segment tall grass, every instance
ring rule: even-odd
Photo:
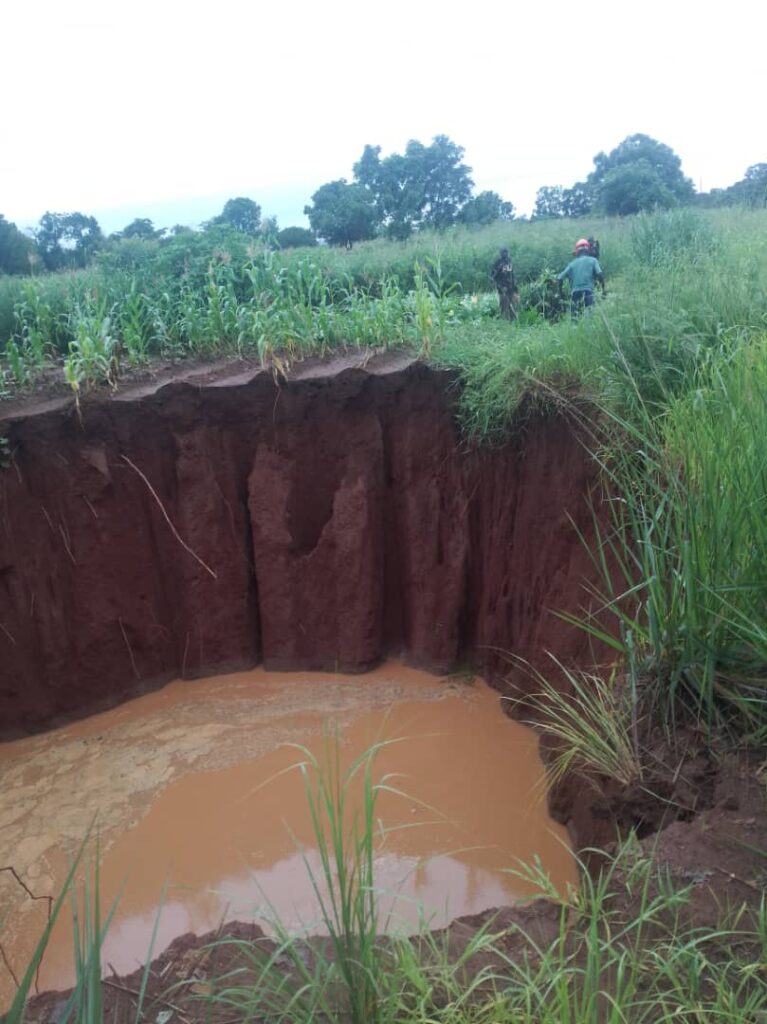
[[[633,257],[637,264],[668,268],[681,259],[685,265],[718,252],[721,248],[718,237],[710,221],[691,208],[680,208],[648,214],[644,213],[637,216],[631,224],[630,241]]]
[[[434,362],[454,368],[461,381],[459,415],[465,433],[481,442],[504,442],[516,427],[515,416],[532,403],[544,409],[558,408],[575,393],[627,419],[643,418],[646,409],[659,412],[676,396],[697,387],[697,373],[731,358],[735,350],[767,332],[767,262],[753,254],[739,258],[737,248],[724,258],[707,253],[691,262],[681,257],[667,267],[635,265],[625,278],[611,285],[607,299],[599,301],[594,313],[574,323],[567,320],[516,325],[511,333],[501,323],[464,321],[451,326],[433,355]]]
[[[645,695],[670,726],[681,714],[710,728],[729,723],[759,742],[767,738],[767,448],[767,335],[696,371],[693,385],[680,395],[670,397],[665,411],[657,412],[637,395],[631,419],[608,410],[608,425],[620,439],[603,450],[601,458],[609,489],[609,523],[594,517],[596,540],[592,556],[601,576],[603,610],[614,617],[615,629],[609,636],[596,623],[586,626],[615,648],[646,681]]]
[[[527,724],[540,727],[555,743],[547,758],[546,773],[549,785],[555,785],[574,772],[595,771],[627,787],[642,778],[642,761],[639,741],[637,701],[629,680],[614,670],[606,676],[591,672],[579,672],[567,668],[555,660],[555,666],[559,677],[559,685],[555,685],[538,670],[533,671],[538,689],[515,702],[524,714],[533,712]]]
[[[387,831],[379,821],[376,808],[381,793],[403,795],[393,784],[393,775],[374,780],[374,759],[386,742],[372,746],[344,770],[342,766],[340,742],[327,743],[320,761],[307,748],[298,747],[302,760],[297,767],[301,770],[320,867],[315,870],[303,849],[304,866],[316,900],[321,924],[330,941],[313,943],[309,959],[304,946],[276,917],[273,922],[279,945],[266,955],[248,943],[223,940],[218,945],[237,949],[259,983],[243,987],[224,979],[210,1000],[224,1004],[245,1019],[266,1012],[276,1019],[314,1019],[315,1014],[330,1019],[338,1012],[355,1024],[371,1024],[386,1019],[384,1011],[393,997],[391,951],[382,947],[374,866],[376,848]],[[286,986],[284,966],[288,961],[295,979]]]
[[[526,956],[505,961],[505,1020],[539,1024],[637,1024],[677,1021],[728,1021],[747,1022],[756,1020],[767,995],[767,983],[756,966],[767,947],[767,906],[763,900],[753,921],[742,908],[723,915],[717,925],[694,926],[688,916],[694,885],[681,885],[653,863],[653,859],[629,842],[592,878],[586,874],[575,903],[563,909],[558,935],[550,943],[534,943]]]

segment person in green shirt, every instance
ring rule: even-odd
[[[603,294],[606,294],[604,273],[598,260],[589,254],[591,244],[585,239],[579,239],[575,247],[575,257],[559,275],[557,279],[561,288],[565,279],[569,280],[571,288],[571,315],[573,319],[577,319],[585,308],[593,307],[595,302],[594,291],[595,282],[599,282],[602,288]]]

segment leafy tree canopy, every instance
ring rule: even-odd
[[[571,187],[563,191],[563,203],[564,215],[568,217],[577,217],[584,216],[591,212],[593,205],[593,195],[591,190],[585,182],[577,182]]]
[[[122,232],[118,233],[118,237],[129,238],[138,238],[151,240],[159,237],[163,232],[155,229],[152,220],[148,218],[136,218],[124,228]]]
[[[724,189],[714,189],[707,193],[703,193],[696,197],[698,204],[704,206],[722,206],[743,205],[753,208],[767,207],[767,163],[757,163],[749,167],[746,171],[743,179]]]
[[[564,217],[564,195],[565,189],[561,186],[541,186],[536,195],[536,200],[533,212],[533,219],[551,219]]]
[[[350,184],[343,178],[321,186],[312,196],[312,205],[304,207],[304,212],[308,217],[313,231],[320,237],[332,245],[345,245],[350,246],[355,242],[374,237],[378,221],[376,208],[368,190],[360,184]]]
[[[592,193],[596,205],[608,213],[631,212],[656,206],[674,205],[690,201],[694,194],[693,182],[682,173],[680,159],[670,147],[642,133],[629,136],[608,154],[601,152],[594,157],[594,169],[588,177],[584,187]],[[640,189],[638,200],[634,203],[623,191],[636,183]],[[624,169],[633,165],[635,170],[628,172]]]
[[[230,226],[245,234],[256,236],[260,233],[261,225],[261,206],[253,200],[245,197],[238,197],[227,200],[221,214],[213,219],[209,224]]]
[[[394,153],[381,160],[381,147],[367,145],[360,159],[354,166],[355,181],[367,189],[375,205],[378,220],[392,238],[407,238],[415,228],[428,227],[443,229],[454,222],[460,209],[471,197],[473,182],[470,176],[471,169],[462,162],[464,149],[444,135],[436,135],[428,147],[417,140],[409,140],[404,154]]]
[[[580,182],[568,189],[561,186],[544,186],[538,190],[532,219],[550,219],[564,217],[577,217],[582,216],[590,212],[592,208],[592,195],[585,183]]]
[[[282,249],[313,246],[317,246],[317,239],[313,231],[303,227],[297,226],[290,226],[279,231],[277,235],[277,242]]]
[[[737,189],[740,184],[744,198],[749,205],[762,207],[767,206],[767,163],[757,163],[748,168],[742,181],[732,187]]]
[[[692,201],[694,195],[693,182],[682,173],[680,159],[670,147],[644,134],[634,134],[625,139],[609,153],[600,152],[594,158],[594,168],[585,181],[575,183],[570,189],[559,186],[546,186],[538,190],[533,217],[537,219],[584,216],[596,209],[607,214],[628,214],[658,207],[664,208]]]
[[[261,220],[259,232],[264,239],[270,242],[274,241],[277,237],[279,230],[278,221],[276,216],[268,216],[270,217],[265,217]]]
[[[646,160],[642,159],[614,167],[608,171],[601,185],[599,204],[606,213],[621,215],[635,214],[643,210],[659,208],[665,209],[677,205],[678,199],[672,190],[665,184],[656,168]]]
[[[55,270],[67,267],[84,267],[104,242],[102,231],[96,219],[78,212],[62,214],[58,213],[46,212],[41,219],[35,234],[38,249],[46,269]]]
[[[31,262],[34,258],[34,242],[21,232],[14,223],[7,221],[4,216],[0,215],[0,273],[11,274],[22,274],[29,273],[31,268]]]
[[[499,194],[493,191],[483,191],[464,204],[457,216],[457,220],[464,224],[481,225],[488,224],[501,220],[511,220],[514,216],[514,207],[512,203],[504,201]]]

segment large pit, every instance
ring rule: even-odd
[[[588,532],[595,469],[570,419],[532,419],[502,448],[473,450],[457,428],[455,380],[402,356],[360,363],[350,358],[306,368],[286,382],[246,367],[192,371],[75,406],[69,399],[9,408],[0,424],[13,456],[0,474],[0,719],[4,841],[0,854],[36,892],[53,892],[90,818],[98,813],[106,900],[128,879],[108,949],[115,970],[126,971],[146,948],[163,880],[171,884],[159,945],[183,930],[207,931],[227,917],[253,915],[261,891],[291,923],[312,918],[311,906],[295,902],[296,841],[311,843],[305,822],[282,811],[303,805],[297,772],[272,779],[298,757],[288,741],[318,748],[324,729],[338,725],[346,757],[378,738],[409,737],[381,753],[381,770],[402,772],[415,802],[385,807],[388,823],[423,816],[423,802],[445,819],[393,834],[381,856],[386,886],[422,900],[432,924],[514,900],[527,893],[508,868],[539,855],[559,887],[575,879],[571,847],[590,839],[549,821],[536,736],[504,716],[497,690],[508,692],[509,654],[543,666],[551,653],[568,662],[589,656],[586,635],[563,625],[553,612],[581,607],[589,564],[572,523]],[[55,942],[44,966],[43,986],[68,984],[64,939]],[[28,923],[17,923],[20,957],[31,941],[33,909],[20,908],[7,877],[0,892]],[[467,666],[491,683],[465,684]],[[529,686],[529,676],[515,669],[515,687]],[[407,923],[404,899],[394,915]]]

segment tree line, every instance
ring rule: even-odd
[[[475,194],[471,170],[463,161],[464,149],[445,135],[436,135],[428,145],[411,139],[403,152],[381,156],[381,146],[366,145],[353,170],[353,180],[340,178],[320,186],[304,209],[312,230],[294,225],[280,230],[275,217],[263,217],[261,206],[249,197],[228,199],[219,215],[202,225],[203,233],[232,230],[276,248],[311,246],[322,242],[350,247],[356,242],[381,236],[401,240],[423,229],[442,230],[455,224],[482,225],[515,218],[514,205],[492,190]],[[749,166],[743,179],[724,189],[696,194],[692,181],[683,174],[680,159],[670,147],[644,134],[633,134],[608,153],[600,152],[593,159],[594,168],[585,179],[568,187],[544,186],[538,190],[532,219],[579,217],[589,214],[626,215],[646,210],[693,204],[703,206],[744,205],[754,207],[767,205],[767,162]],[[149,218],[136,218],[122,230],[105,237],[95,217],[79,213],[46,212],[30,236],[0,215],[0,274],[23,274],[85,267],[97,252],[131,241],[161,241],[194,232],[184,225],[157,229]]]
[[[715,189],[707,193],[696,193],[693,182],[682,173],[680,158],[670,147],[644,134],[634,134],[625,139],[609,153],[600,152],[593,158],[594,168],[586,179],[566,188],[559,186],[545,186],[538,190],[533,219],[582,216],[594,213],[608,215],[631,215],[645,210],[664,209],[682,205],[716,206],[739,205],[762,207],[767,206],[767,163],[755,164],[748,168],[743,179],[726,189]]]
[[[196,235],[201,233],[188,226],[176,225],[170,228],[156,228],[150,218],[136,218],[123,229],[106,236],[95,218],[78,212],[65,214],[46,212],[30,236],[0,215],[0,273],[25,274],[39,270],[52,271],[83,268],[88,265],[97,252],[115,248],[124,242],[161,242],[187,235]],[[303,227],[291,227],[280,231],[275,217],[262,217],[261,206],[251,198],[237,197],[226,202],[221,213],[202,225],[202,232],[214,234],[220,230],[232,230],[274,246],[283,248],[317,245],[318,241],[313,232]]]

